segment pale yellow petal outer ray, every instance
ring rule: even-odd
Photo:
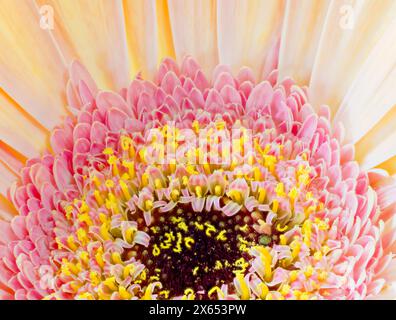
[[[157,29],[158,39],[158,63],[162,61],[165,57],[175,58],[175,53],[173,43],[172,32],[170,22],[169,14],[169,10],[167,0],[156,0],[156,7],[157,23],[158,31]]]
[[[125,21],[126,33],[132,72],[134,74],[141,72],[142,76],[149,79],[154,77],[157,66],[158,54],[158,34],[156,10],[155,0],[124,0],[123,2]]]
[[[0,161],[2,161],[15,175],[19,175],[20,170],[22,169],[27,160],[27,159],[24,155],[20,153],[4,142],[4,141],[0,140]]]
[[[382,163],[376,166],[379,168],[386,170],[388,173],[396,178],[396,156],[394,156],[390,158]]]
[[[359,162],[362,168],[367,169],[375,167],[385,162],[384,167],[394,168],[396,166],[389,160],[395,156],[396,144],[396,132],[395,128],[396,110],[396,104],[370,131],[356,144],[356,158]]]
[[[0,220],[10,221],[12,218],[14,216],[18,214],[18,212],[12,203],[8,200],[9,199],[0,193]]]
[[[3,141],[22,154],[29,158],[37,156],[48,147],[48,138],[49,132],[36,120],[25,111],[0,88],[0,142]]]
[[[40,27],[40,16],[33,1],[2,0],[0,4],[0,87],[28,113],[47,128],[51,128],[58,123],[62,117],[66,114],[64,89],[65,83],[66,68],[48,33]]]
[[[312,69],[318,46],[328,8],[332,0],[300,0],[296,1],[292,0],[288,0],[286,3],[285,15],[283,23],[281,42],[279,55],[278,78],[280,81],[287,77],[291,77],[300,85],[308,85],[311,75]]]
[[[13,172],[4,162],[0,160],[0,195],[3,195],[5,198],[7,195],[7,191],[14,181],[17,179],[18,175]]]
[[[329,9],[314,65],[310,82],[310,99],[312,103],[316,108],[323,104],[328,104],[334,115],[351,84],[376,43],[380,38],[389,22],[394,17],[394,10],[391,9],[394,5],[394,0],[333,0]]]
[[[284,12],[284,1],[278,0],[266,0],[268,1],[254,0],[249,1],[241,0],[219,0],[217,13],[218,25],[218,43],[220,63],[231,66],[233,72],[237,72],[241,67],[246,66],[252,69],[257,78],[262,75],[266,57],[271,48],[279,40]]]
[[[114,0],[110,1],[106,0],[70,0],[66,1],[62,0],[36,0],[38,6],[48,5],[52,7],[54,11],[54,28],[51,32],[55,41],[65,60],[69,63],[74,59],[79,60],[88,70],[97,83],[100,88],[106,89],[119,90],[129,84],[131,76],[129,64],[128,51],[126,40],[125,21],[122,0]]]
[[[179,64],[186,55],[191,55],[198,61],[207,75],[211,75],[213,69],[218,63],[217,43],[216,22],[216,2],[212,0],[192,0],[188,1],[182,0],[169,0],[168,3],[172,34],[176,56]]]
[[[346,131],[348,140],[353,143],[357,142],[389,111],[396,101],[396,92],[395,88],[396,80],[396,16],[389,24],[386,31],[371,53],[361,69],[342,102],[340,107],[335,117],[334,121],[341,121],[348,130]],[[396,2],[392,10],[396,10]]]

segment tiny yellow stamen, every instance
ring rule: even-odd
[[[189,288],[188,288],[186,289],[185,289],[183,298],[181,299],[186,300],[194,300],[195,296],[193,289]]]
[[[163,187],[161,179],[157,178],[154,180],[154,185],[156,189],[162,189]]]
[[[69,206],[66,206],[65,210],[66,214],[66,218],[70,220],[72,217],[72,213],[74,209],[72,205],[67,205]]]
[[[300,251],[301,247],[301,243],[297,240],[293,240],[293,241],[290,245],[290,246],[292,249],[292,258],[295,259],[298,255]]]
[[[67,243],[70,249],[74,251],[76,251],[78,247],[76,244],[75,244],[73,235],[69,235],[71,236],[68,236],[67,241]]]
[[[137,231],[135,227],[132,227],[128,228],[125,232],[125,241],[130,244],[133,242],[134,238],[134,236],[136,232]]]
[[[160,253],[160,248],[158,248],[158,247],[155,243],[154,246],[152,253],[154,256],[158,256]]]
[[[267,167],[271,173],[274,173],[275,169],[275,165],[277,162],[277,160],[275,156],[271,155],[265,155],[263,156],[264,160],[264,164],[266,168]]]
[[[93,175],[91,178],[97,188],[99,188],[101,186],[101,182],[99,178],[97,176]]]
[[[318,261],[322,259],[323,255],[321,251],[318,251],[314,253],[314,259]]]
[[[294,203],[294,202],[299,195],[299,190],[295,187],[294,187],[289,191],[288,196],[290,199],[292,203],[293,205]]]
[[[202,231],[204,229],[204,225],[201,224],[197,222],[194,222],[194,224],[197,229]]]
[[[222,297],[224,297],[225,296],[221,289],[217,286],[216,286],[212,288],[208,291],[208,297],[210,298],[212,297],[214,293],[216,293]]]
[[[112,155],[111,155],[108,160],[109,165],[111,165],[113,175],[116,176],[120,175],[119,174],[119,170],[117,164],[118,158],[116,156]]]
[[[108,147],[103,150],[103,154],[107,155],[111,155],[115,152],[114,151],[112,148]]]
[[[257,247],[257,248],[260,253],[262,262],[263,262],[264,266],[264,278],[266,281],[270,281],[272,276],[272,265],[271,267],[272,261],[272,257],[271,255],[265,247],[261,246]]]
[[[220,185],[216,185],[214,189],[214,192],[216,196],[221,196],[223,192],[222,187]]]
[[[173,189],[171,193],[171,197],[172,201],[177,202],[179,200],[180,196],[180,191],[177,189]]]
[[[306,292],[305,292],[301,294],[299,298],[301,300],[308,300],[310,298],[310,294]]]
[[[183,221],[183,218],[181,217],[176,217],[172,216],[171,219],[170,219],[173,224],[178,224],[178,223]]]
[[[119,287],[118,291],[121,299],[129,300],[132,296],[133,295],[129,292],[128,292],[124,286],[119,286]]]
[[[243,233],[247,233],[249,231],[249,227],[248,224],[243,225],[245,226],[240,227],[240,231],[245,232]]]
[[[134,162],[132,161],[123,160],[122,162],[122,166],[123,166],[128,169],[128,173],[130,177],[130,178],[134,178],[135,177],[135,173]]]
[[[177,235],[177,239],[176,248],[173,248],[173,251],[177,253],[180,253],[182,250],[181,244],[182,242],[182,236],[180,232],[178,232]]]
[[[280,292],[283,296],[285,296],[289,293],[291,288],[290,285],[285,284],[283,285],[282,286]]]
[[[312,266],[308,266],[305,271],[304,274],[307,278],[310,278],[313,274],[314,270]]]
[[[118,291],[118,288],[116,282],[115,277],[110,277],[106,279],[103,282],[103,284],[107,286],[110,290],[114,291]]]
[[[86,245],[88,243],[89,239],[88,239],[86,231],[82,228],[79,228],[76,233],[77,235],[78,240],[82,243],[80,244]]]
[[[119,252],[113,252],[111,256],[112,258],[112,262],[115,264],[122,264],[122,261],[121,256]]]
[[[100,228],[100,234],[104,240],[110,240],[111,238],[109,231],[109,225],[107,223],[103,223]]]
[[[155,234],[157,234],[159,231],[160,230],[159,227],[154,226],[149,229]]]
[[[104,267],[103,252],[103,247],[99,247],[95,255],[95,258],[99,266],[102,268]]]
[[[290,282],[295,282],[293,281],[297,280],[298,276],[298,271],[296,270],[292,270],[291,272],[290,270],[289,276]]]
[[[218,260],[215,262],[215,266],[214,269],[217,270],[221,270],[223,267],[222,263],[220,263],[222,262]]]
[[[226,241],[227,239],[226,235],[225,237],[226,231],[227,230],[222,230],[216,237],[216,239],[222,241]]]
[[[153,201],[151,200],[146,200],[145,203],[145,211],[149,211],[153,209]]]
[[[275,213],[277,213],[279,208],[279,201],[276,199],[275,198],[272,202],[272,211]]]
[[[248,285],[245,280],[243,274],[240,274],[240,273],[236,275],[236,279],[239,284],[240,288],[241,300],[248,300],[250,297],[250,293]]]
[[[104,204],[104,201],[101,195],[99,190],[95,190],[94,192],[94,196],[97,203],[101,206]]]
[[[215,233],[216,232],[216,228],[212,225],[210,223],[206,222],[205,225],[207,227],[205,233],[208,237],[211,237],[212,233]]]
[[[165,243],[160,243],[160,248],[163,249],[169,249],[171,247],[171,243],[163,244]]]
[[[192,129],[197,133],[199,132],[199,128],[200,126],[198,121],[196,120],[194,120],[192,124]]]
[[[318,275],[318,280],[321,281],[325,281],[327,279],[328,275],[329,274],[325,271],[321,271]]]
[[[123,270],[123,277],[125,280],[128,276],[132,275],[135,270],[135,266],[132,264],[128,264],[130,265],[125,266]]]
[[[201,198],[203,195],[202,187],[200,186],[196,186],[195,188],[195,192],[197,197]]]
[[[323,247],[321,248],[324,255],[326,255],[330,250],[330,249],[327,245],[323,245],[325,246],[321,246]]]
[[[129,200],[131,197],[131,195],[129,191],[128,186],[125,182],[126,181],[120,180],[119,183],[120,186],[124,196],[126,200]]]
[[[169,168],[171,173],[174,173],[176,170],[176,159],[170,159],[169,162]]]
[[[91,271],[89,275],[90,276],[90,280],[92,284],[92,285],[96,286],[100,284],[101,280],[99,274],[95,271]]]
[[[288,228],[287,224],[286,226],[285,224],[282,228],[281,224],[277,224],[276,228],[279,232],[283,232],[287,230]]]
[[[168,299],[170,292],[169,290],[163,290],[158,293],[166,299]]]
[[[283,234],[282,233],[279,237],[281,246],[282,245],[286,245],[287,244],[287,240],[285,235]]]
[[[266,196],[266,190],[264,188],[260,187],[258,193],[258,199],[257,199],[260,204],[263,204],[265,200]]]
[[[132,143],[132,139],[129,137],[125,136],[121,136],[121,146],[124,151],[128,151]]]
[[[184,230],[182,231],[188,232],[188,227],[186,223],[182,221],[183,222],[181,222],[177,225],[180,230]]]
[[[81,251],[79,255],[79,257],[82,262],[87,265],[89,264],[89,255],[87,251]]]
[[[148,162],[146,160],[146,153],[147,151],[145,147],[144,147],[140,149],[138,153],[141,161],[144,163]]]
[[[79,293],[78,298],[85,300],[95,300],[95,298],[92,294],[88,292],[85,292],[80,294]]]
[[[269,292],[269,289],[267,285],[263,282],[259,283],[258,287],[259,291],[259,296],[261,300],[266,299],[267,296]]]
[[[278,197],[284,197],[286,195],[284,189],[284,184],[282,183],[278,183],[275,189],[275,191]]]
[[[311,243],[312,226],[312,222],[310,220],[306,220],[303,224],[302,228],[302,232],[304,237],[304,240],[303,240],[306,246],[310,247]]]
[[[114,181],[112,180],[106,180],[105,183],[106,187],[109,188],[113,188],[114,186]]]
[[[142,174],[141,181],[141,186],[144,187],[148,186],[149,182],[149,174],[146,172]]]
[[[192,248],[191,244],[195,243],[194,239],[190,237],[185,237],[187,238],[184,238],[185,245],[188,249],[192,249]]]

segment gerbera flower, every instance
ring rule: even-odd
[[[25,1],[1,0],[0,67],[1,98],[0,117],[0,298],[5,299],[342,299],[395,298],[396,262],[396,197],[394,132],[396,71],[395,18],[396,3],[392,0],[360,1],[230,1],[67,1],[47,0]]]

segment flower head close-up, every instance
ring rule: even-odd
[[[99,0],[0,0],[0,267],[0,299],[99,300],[329,300],[396,299],[396,57],[396,1],[392,0]]]

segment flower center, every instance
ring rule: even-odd
[[[65,234],[60,228],[57,238],[59,249],[56,262],[60,265],[59,277],[66,283],[83,273],[92,262],[97,269],[89,272],[90,282],[78,281],[72,283],[80,298],[95,297],[102,299],[116,298],[127,299],[136,296],[145,299],[159,298],[212,299],[224,297],[231,289],[243,299],[248,299],[253,292],[260,299],[266,298],[269,289],[265,283],[272,283],[274,264],[285,271],[285,281],[294,281],[299,277],[294,265],[303,254],[309,257],[313,231],[329,228],[320,218],[306,219],[314,212],[322,210],[323,205],[309,186],[316,173],[310,166],[305,151],[294,157],[284,141],[268,142],[268,139],[260,140],[261,131],[255,132],[239,126],[232,130],[217,121],[199,130],[190,129],[180,130],[172,125],[154,129],[142,139],[133,140],[132,136],[122,134],[105,148],[100,156],[100,165],[92,167],[84,172],[84,195],[64,204],[66,219],[72,223],[71,233]],[[311,262],[307,261],[301,267],[310,278],[313,274]],[[280,251],[275,261],[270,253],[272,247]],[[274,284],[276,290],[283,290],[283,285]],[[289,295],[287,284],[282,295]],[[325,253],[315,253],[318,259]]]
[[[208,293],[211,288],[231,283],[236,274],[245,272],[249,264],[247,262],[250,258],[246,248],[256,245],[259,240],[257,235],[250,226],[253,219],[247,213],[242,212],[232,217],[227,217],[221,212],[193,212],[189,205],[173,210],[167,214],[155,217],[153,223],[148,232],[151,238],[149,248],[141,246],[135,251],[147,268],[149,277],[153,280],[160,280],[164,289],[164,295],[177,296],[186,294],[190,291],[195,293],[197,299],[209,299]]]

